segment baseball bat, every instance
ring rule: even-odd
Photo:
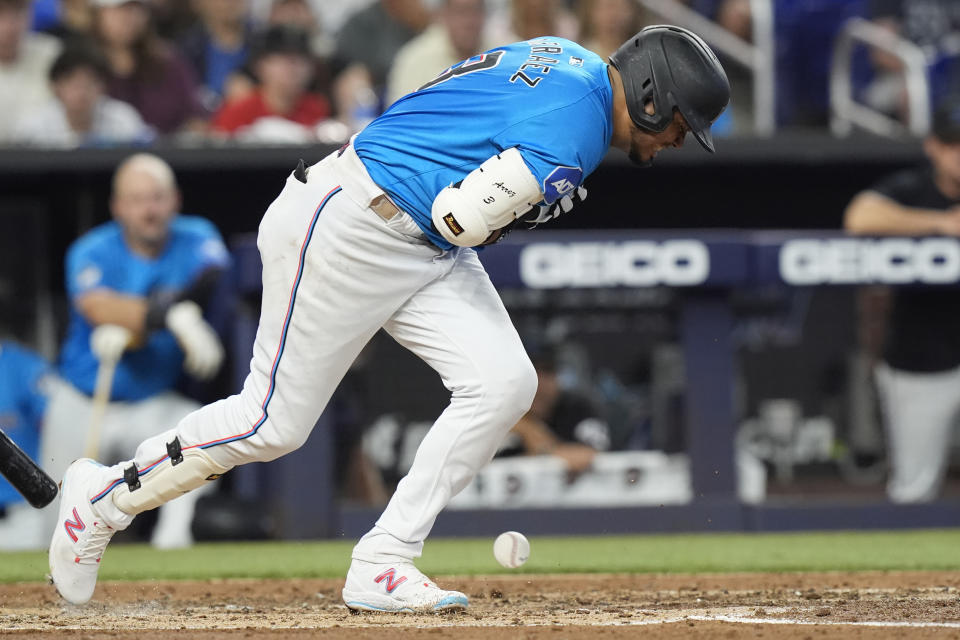
[[[57,496],[58,486],[51,477],[47,474],[4,433],[0,430],[0,472],[24,497],[33,507],[41,508],[47,505]]]
[[[85,457],[96,460],[99,454],[100,434],[106,409],[110,399],[115,370],[118,363],[116,359],[104,359],[99,363],[91,407],[90,421],[88,429],[85,451]]]

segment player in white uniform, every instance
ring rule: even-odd
[[[430,612],[467,607],[465,594],[440,589],[413,565],[439,512],[491,458],[505,435],[531,405],[537,377],[508,315],[472,247],[493,242],[514,225],[535,226],[570,208],[585,176],[594,170],[610,145],[625,151],[638,163],[649,163],[660,149],[681,146],[688,130],[711,152],[710,124],[728,104],[729,84],[720,63],[700,37],[672,26],[643,29],[611,57],[611,66],[572,41],[547,37],[495,49],[451,67],[418,91],[401,99],[344,147],[308,169],[298,166],[261,220],[258,239],[263,265],[263,302],[250,373],[241,392],[193,413],[169,431],[141,443],[133,460],[107,468],[85,459],[74,463],[64,475],[59,528],[50,543],[52,580],[66,600],[80,604],[92,597],[100,557],[114,531],[126,527],[134,517],[247,462],[271,460],[301,446],[355,356],[380,327],[432,366],[451,392],[451,400],[421,444],[413,463],[378,522],[355,546],[342,597],[350,609]]]

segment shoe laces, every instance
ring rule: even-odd
[[[105,524],[98,522],[94,522],[90,533],[77,550],[75,562],[82,564],[95,564],[100,562],[100,559],[107,545],[115,532],[113,528]]]

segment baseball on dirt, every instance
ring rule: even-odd
[[[501,534],[496,538],[493,548],[495,558],[501,565],[507,568],[516,568],[522,565],[528,560],[530,553],[530,545],[528,540],[523,534],[513,531],[508,531]]]

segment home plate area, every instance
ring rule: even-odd
[[[387,631],[391,637],[459,638],[788,638],[960,638],[960,574],[953,572],[840,572],[830,573],[652,575],[648,574],[513,575],[463,578],[452,576],[438,579],[442,586],[467,592],[472,605],[466,613],[435,615],[353,614],[344,607],[339,596],[342,580],[216,580],[197,582],[113,582],[100,585],[92,603],[82,607],[67,605],[49,585],[30,583],[0,585],[0,635],[89,639],[199,637],[207,639],[249,637],[321,637],[382,638]]]

